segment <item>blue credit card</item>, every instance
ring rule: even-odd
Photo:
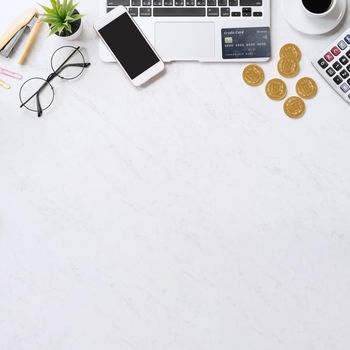
[[[223,59],[242,59],[263,58],[267,58],[271,57],[270,27],[254,27],[252,28],[225,28],[221,30],[222,40],[222,55]]]

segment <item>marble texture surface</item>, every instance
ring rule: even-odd
[[[97,17],[97,1],[81,1],[81,10],[86,13],[84,33],[80,41],[92,64],[85,76],[74,83],[54,82],[57,94],[55,104],[41,120],[18,107],[18,83],[14,82],[11,91],[0,91],[0,350],[72,349],[137,350],[259,350],[344,350],[350,347],[350,214],[350,109],[318,76],[309,63],[313,56],[350,24],[349,14],[338,31],[319,37],[307,37],[293,31],[283,19],[280,0],[272,0],[272,33],[274,58],[263,66],[268,77],[276,76],[277,49],[285,42],[297,42],[303,51],[302,74],[314,77],[321,88],[317,98],[308,102],[306,118],[296,121],[284,117],[281,103],[266,100],[262,88],[248,88],[240,79],[242,64],[168,63],[166,74],[145,89],[134,89],[116,65],[99,62],[92,24]],[[62,43],[42,32],[26,65],[21,69],[12,61],[0,58],[0,65],[22,72],[25,78],[48,75],[50,54]],[[29,0],[12,1],[0,15],[0,31],[23,8],[32,4]],[[291,91],[296,79],[287,82]]]

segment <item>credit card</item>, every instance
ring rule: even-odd
[[[252,28],[225,28],[221,30],[222,38],[222,55],[223,59],[242,59],[265,58],[271,57],[270,27],[254,27]]]

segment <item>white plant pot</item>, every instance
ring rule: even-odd
[[[64,40],[73,41],[73,40],[77,40],[80,36],[82,32],[83,28],[83,22],[82,19],[79,27],[77,31],[72,34],[68,36],[62,36],[56,35],[60,38]]]

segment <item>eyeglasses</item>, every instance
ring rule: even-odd
[[[43,112],[51,106],[54,100],[55,93],[51,82],[54,78],[58,77],[65,80],[72,80],[78,78],[83,73],[84,69],[90,66],[90,63],[86,63],[83,55],[79,47],[67,46],[62,46],[55,51],[51,57],[51,67],[53,72],[45,79],[44,78],[36,77],[27,80],[22,86],[19,93],[20,102],[21,102],[20,108],[24,107],[30,111],[37,113],[38,117],[42,116]]]

